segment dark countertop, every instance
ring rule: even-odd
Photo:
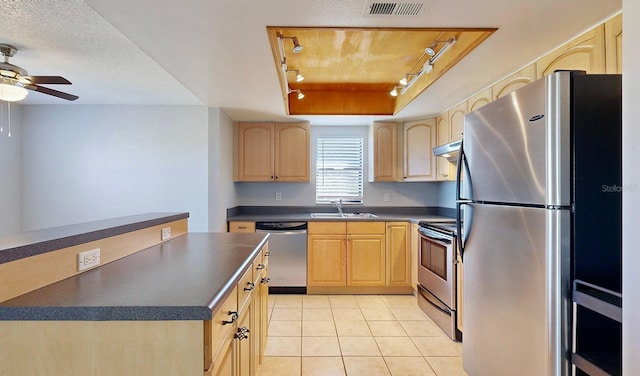
[[[227,221],[249,221],[253,222],[266,221],[278,221],[282,222],[301,221],[403,221],[415,223],[422,221],[440,222],[445,221],[455,221],[455,209],[449,208],[427,207],[374,207],[345,205],[342,210],[346,213],[374,213],[377,217],[371,218],[332,218],[312,217],[310,213],[333,213],[337,212],[336,206],[286,206],[282,207],[268,206],[244,206],[227,209]]]
[[[143,214],[95,221],[85,223],[62,226],[26,232],[0,237],[0,264],[64,248],[130,232],[149,227],[171,222],[189,217],[189,213],[147,213]]]
[[[122,320],[211,320],[212,313],[230,292],[267,240],[269,234],[255,233],[188,233],[91,270],[4,302],[0,302],[0,320],[80,320],[99,321]]]

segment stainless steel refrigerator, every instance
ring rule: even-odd
[[[463,145],[458,164],[458,208],[463,226],[461,246],[464,268],[463,366],[471,376],[524,375],[569,375],[572,332],[571,292],[573,278],[579,278],[615,291],[621,290],[621,83],[620,75],[588,75],[581,72],[562,71],[538,80],[465,116]]]

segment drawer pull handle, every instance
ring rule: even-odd
[[[231,321],[223,320],[223,325],[233,324],[238,318],[238,312],[233,311],[229,311],[229,313],[228,313],[231,317]]]
[[[254,289],[255,288],[255,284],[252,282],[247,282],[247,287],[244,288],[244,291],[250,291]]]
[[[245,226],[239,226],[238,229],[247,229],[247,227]]]
[[[266,278],[262,278],[261,283],[266,284],[270,282],[270,278],[268,277],[264,277]]]
[[[265,265],[263,264],[258,264],[256,268],[257,270],[261,270],[265,269]]]

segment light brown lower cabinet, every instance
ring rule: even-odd
[[[268,311],[268,243],[253,261],[251,267],[247,269],[237,286],[227,300],[237,299],[238,311],[225,311],[230,315],[227,319],[222,321],[214,319],[211,325],[212,338],[216,336],[216,332],[222,332],[225,339],[220,350],[213,353],[210,369],[205,370],[205,375],[228,376],[252,376],[257,373],[257,369],[262,360],[267,337]],[[222,306],[232,307],[232,302]]]
[[[346,222],[308,222],[308,293],[411,293],[411,262],[408,233],[408,223],[404,222],[350,221]]]

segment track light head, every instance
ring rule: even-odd
[[[304,98],[305,96],[303,92],[302,94],[302,91],[298,89],[294,89],[294,90],[289,89],[288,94],[290,94],[296,92],[297,92],[297,99],[300,100]]]
[[[292,50],[292,52],[297,54],[298,53],[302,51],[304,49],[302,45],[300,45],[300,44],[297,37],[293,36],[294,37],[289,37],[285,36],[280,33],[277,33],[277,37],[280,39],[292,39],[294,46]]]
[[[424,53],[429,56],[430,56],[430,57],[435,55],[435,52],[433,48],[434,46],[430,47],[425,48],[425,49]]]
[[[408,75],[406,75],[401,79],[400,78],[399,83],[404,86],[406,86],[408,83]]]
[[[292,39],[294,44],[294,48],[292,50],[293,53],[298,53],[302,51],[303,50],[303,46],[299,44],[297,37],[292,37]]]

